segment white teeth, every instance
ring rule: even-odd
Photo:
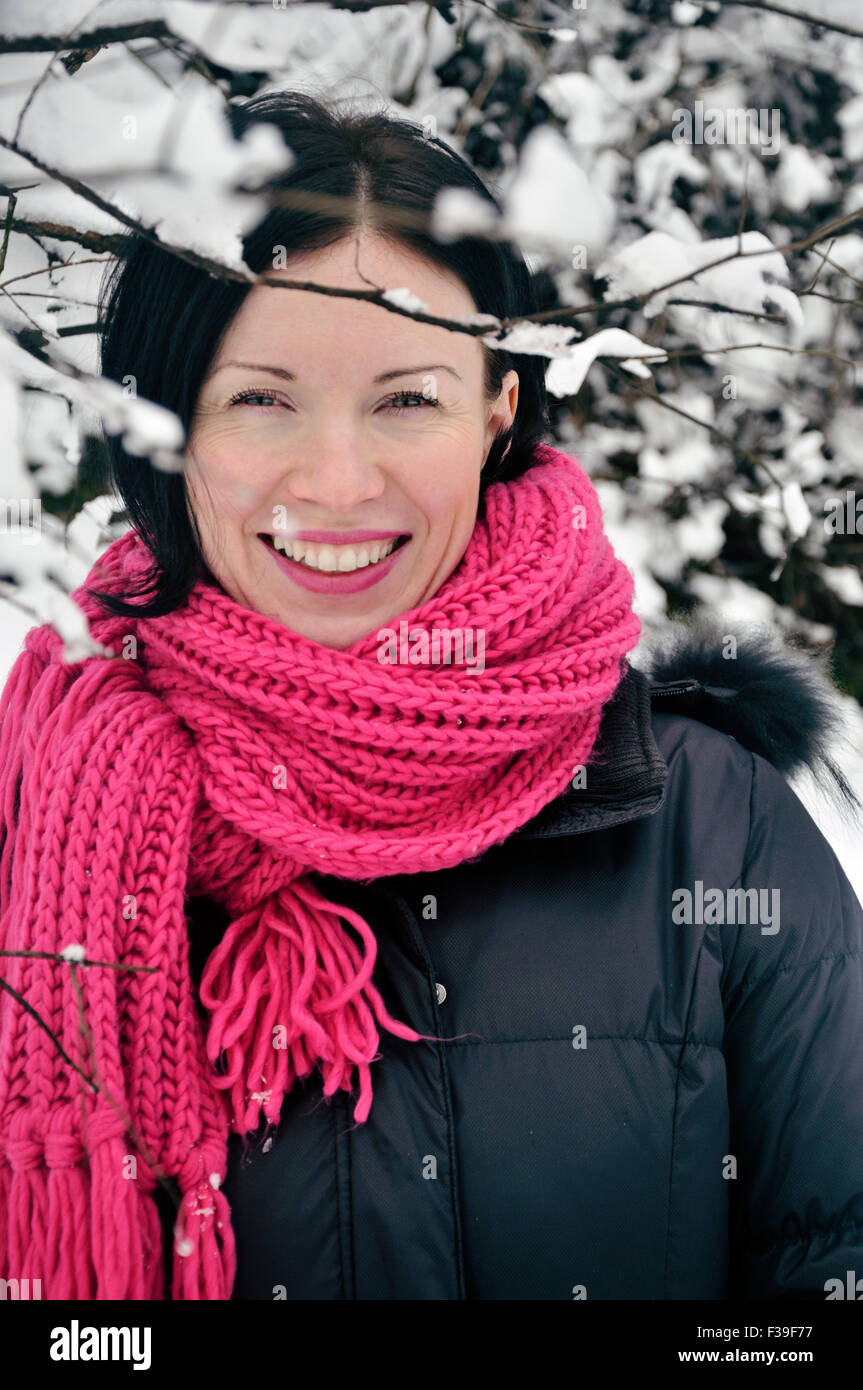
[[[324,572],[350,572],[378,562],[392,552],[398,538],[368,543],[358,546],[347,545],[339,546],[312,543],[305,541],[291,541],[282,536],[275,535],[273,539],[275,548],[293,560],[300,562],[310,568]]]

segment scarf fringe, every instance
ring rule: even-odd
[[[153,1299],[163,1297],[164,1279],[160,1222],[156,1205],[150,1193],[144,1192],[138,1180],[122,1176],[130,1156],[127,1138],[116,1136],[99,1142],[90,1156],[91,1180],[90,1203],[93,1259],[100,1276],[96,1294],[96,1299]]]
[[[48,1200],[48,1231],[43,1268],[52,1270],[48,1297],[58,1300],[94,1299],[96,1295],[96,1278],[94,1264],[89,1252],[89,1223],[91,1212],[92,1179],[84,1164],[71,1168],[49,1169],[47,1182]]]
[[[41,1281],[41,1297],[54,1300],[162,1300],[166,1292],[160,1215],[152,1194],[140,1180],[123,1176],[129,1157],[126,1138],[113,1136],[100,1140],[85,1159],[72,1166],[46,1169],[43,1162],[45,1146],[34,1140],[16,1142],[15,1165],[5,1157],[0,1163],[0,1196],[3,1220],[0,1229],[0,1264],[7,1279]],[[172,1299],[229,1300],[236,1272],[236,1251],[228,1201],[220,1189],[222,1176],[215,1170],[207,1179],[199,1177],[184,1189],[174,1230]],[[196,1154],[190,1170],[200,1174],[204,1165]]]
[[[47,1174],[42,1168],[30,1168],[22,1171],[11,1169],[4,1163],[8,1173],[4,1218],[5,1235],[2,1266],[6,1279],[30,1280],[41,1279],[44,1292],[48,1266],[52,1266],[57,1252],[48,1250],[44,1225],[48,1204]]]
[[[323,1092],[328,1098],[340,1089],[351,1091],[353,1070],[358,1073],[360,1092],[353,1116],[358,1124],[367,1120],[372,1102],[370,1064],[376,1059],[379,1040],[374,1018],[396,1036],[415,1042],[425,1037],[390,1015],[371,979],[378,947],[369,925],[351,909],[328,901],[310,881],[297,879],[231,924],[207,961],[200,982],[200,999],[211,1015],[207,1038],[207,1056],[214,1066],[221,1060],[224,1071],[214,1079],[216,1087],[230,1091],[233,1129],[242,1135],[256,1130],[262,1110],[267,1122],[277,1125],[284,1097],[296,1080],[308,1076],[317,1062],[324,1080]],[[365,956],[340,925],[340,916],[356,927],[366,948]]]
[[[199,1181],[184,1192],[174,1230],[172,1300],[226,1300],[230,1298],[236,1271],[235,1239],[230,1221],[230,1207],[224,1195],[219,1189],[220,1177],[214,1173],[208,1181]]]
[[[139,1181],[122,1176],[129,1157],[127,1140],[114,1135],[98,1140],[87,1155],[62,1166],[45,1166],[46,1151],[69,1142],[69,1134],[49,1135],[43,1143],[31,1137],[10,1142],[0,1167],[0,1192],[3,1202],[3,1239],[0,1245],[0,1263],[7,1278],[41,1280],[42,1297],[54,1300],[93,1300],[162,1299],[164,1290],[161,1225],[155,1202]],[[19,1131],[28,1121],[25,1109],[18,1115]]]

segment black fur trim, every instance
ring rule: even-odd
[[[641,667],[651,684],[653,710],[685,714],[729,734],[747,748],[763,756],[786,777],[808,767],[819,785],[835,798],[838,793],[845,806],[860,813],[863,806],[827,749],[832,741],[842,735],[842,715],[827,658],[792,649],[773,629],[754,624],[735,626],[736,658],[722,656],[730,625],[705,616],[672,622],[649,646]]]

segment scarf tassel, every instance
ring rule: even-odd
[[[46,1237],[45,1222],[48,1209],[47,1174],[43,1168],[32,1166],[24,1168],[13,1165],[3,1164],[4,1174],[3,1189],[4,1208],[0,1216],[0,1223],[4,1230],[2,1257],[3,1276],[8,1280],[18,1280],[19,1290],[23,1281],[27,1280],[32,1290],[35,1280],[40,1280],[42,1296],[46,1296],[47,1275],[58,1252],[48,1249]]]
[[[235,1241],[230,1219],[230,1208],[225,1196],[215,1185],[219,1175],[213,1174],[208,1181],[199,1181],[184,1192],[174,1230],[172,1300],[226,1300],[230,1298],[236,1271]]]
[[[77,1161],[58,1156],[58,1148],[69,1148],[69,1134],[50,1134],[44,1143],[32,1138],[20,1138],[7,1145],[6,1161],[0,1164],[0,1225],[3,1229],[0,1258],[7,1279],[29,1279],[32,1299],[33,1280],[40,1280],[40,1297],[53,1300],[148,1299],[163,1297],[164,1280],[160,1220],[156,1204],[135,1179],[123,1177],[129,1157],[127,1140],[116,1136],[101,1138],[85,1156],[77,1144]]]
[[[136,1179],[124,1176],[130,1157],[128,1140],[121,1136],[113,1136],[98,1143],[90,1154],[91,1182],[89,1205],[94,1266],[102,1273],[95,1295],[97,1299],[157,1299],[163,1297],[164,1277],[160,1220],[155,1202]]]
[[[90,1257],[88,1218],[91,1189],[91,1175],[82,1164],[74,1167],[49,1169],[47,1179],[47,1198],[48,1228],[43,1267],[51,1272],[50,1298],[60,1300],[93,1299],[96,1295],[96,1280],[93,1262]]]
[[[277,1124],[284,1097],[296,1079],[308,1076],[316,1061],[322,1070],[325,1096],[352,1088],[352,1072],[358,1072],[360,1093],[353,1115],[357,1123],[366,1122],[372,1103],[370,1064],[377,1059],[379,1037],[374,1020],[403,1040],[418,1041],[425,1037],[390,1015],[371,979],[378,947],[369,925],[351,909],[328,901],[308,879],[296,879],[231,924],[205,964],[200,983],[200,999],[211,1014],[207,1036],[207,1056],[214,1066],[221,1061],[222,1071],[211,1079],[218,1088],[230,1090],[234,1129],[241,1134],[255,1130],[262,1110],[269,1124]],[[365,955],[339,924],[342,917],[355,927],[366,947]]]

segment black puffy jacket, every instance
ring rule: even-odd
[[[833,852],[781,772],[815,755],[822,713],[799,664],[764,653],[725,665],[723,687],[706,683],[694,648],[677,652],[681,682],[654,684],[631,666],[607,709],[585,787],[570,789],[501,846],[449,870],[352,883],[315,874],[322,892],[364,914],[379,942],[374,979],[392,1015],[442,1042],[407,1043],[382,1030],[369,1120],[356,1126],[351,1096],[323,1099],[318,1071],[287,1096],[278,1128],[268,1140],[231,1138],[226,1188],[239,1250],[235,1299],[824,1299],[849,1272],[863,1280],[863,911]],[[194,976],[227,920],[212,903],[199,899],[188,903]]]

